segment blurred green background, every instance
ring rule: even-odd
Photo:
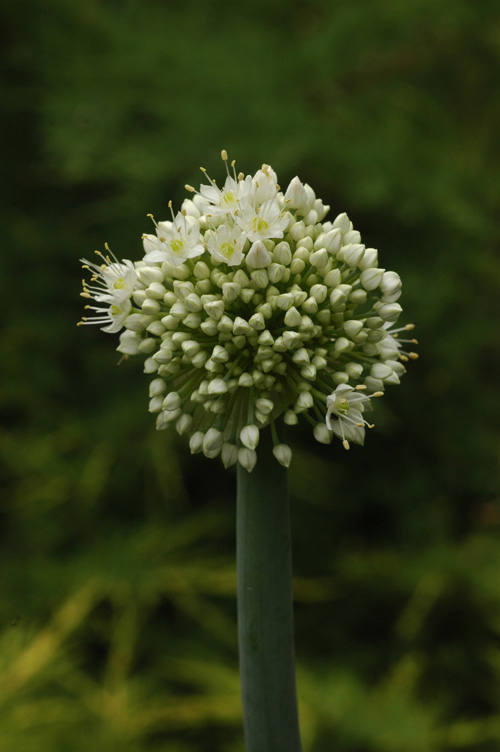
[[[237,663],[234,552],[234,474],[198,455],[193,457],[174,431],[157,433],[147,407],[147,382],[136,359],[117,366],[116,339],[94,328],[76,329],[81,312],[79,259],[107,242],[119,257],[140,258],[142,233],[151,230],[147,212],[166,219],[168,200],[182,201],[185,183],[199,184],[201,164],[216,178],[224,175],[219,150],[225,147],[246,174],[270,162],[284,186],[297,173],[338,213],[346,210],[368,246],[378,247],[382,265],[402,274],[404,322],[416,322],[421,354],[401,383],[376,405],[376,424],[364,448],[317,445],[307,425],[291,434],[296,459],[291,470],[299,701],[305,752],[496,752],[500,749],[499,320],[500,256],[500,6],[494,0],[276,0],[164,2],[157,0],[20,0],[3,6],[2,161],[2,280],[0,478],[0,752],[146,752],[243,752]]]

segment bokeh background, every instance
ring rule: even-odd
[[[167,200],[182,201],[185,183],[200,183],[199,165],[221,178],[220,148],[226,148],[241,170],[251,174],[265,161],[275,168],[283,186],[297,173],[338,213],[346,210],[368,246],[378,247],[382,265],[402,275],[404,322],[416,322],[420,358],[376,406],[376,426],[364,447],[318,446],[306,425],[291,435],[295,458],[291,472],[299,696],[304,752],[496,752],[500,749],[499,322],[500,256],[500,8],[496,0],[250,0],[246,2],[131,0],[18,0],[2,8],[3,73],[1,94],[2,194],[1,308],[0,752],[243,752],[237,663],[234,551],[235,478],[215,461],[190,456],[186,443],[172,432],[157,433],[147,409],[147,382],[134,359],[117,366],[116,339],[93,328],[75,328],[81,312],[79,259],[107,242],[119,257],[139,258],[148,212],[167,218]]]

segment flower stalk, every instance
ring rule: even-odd
[[[239,653],[244,723],[247,752],[301,752],[295,681],[292,596],[292,568],[287,469],[274,459],[271,431],[269,427],[261,431],[258,461],[251,474],[239,464],[237,472],[237,544]]]

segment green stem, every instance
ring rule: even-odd
[[[261,431],[257,464],[251,474],[238,464],[237,523],[238,620],[240,667],[246,746],[246,752],[301,752],[296,696],[293,633],[291,544],[287,479],[287,470],[276,461],[272,453],[272,440],[270,428]]]

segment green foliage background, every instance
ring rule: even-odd
[[[364,448],[321,447],[311,440],[307,427],[292,434],[296,460],[291,471],[299,698],[304,752],[498,752],[500,745],[499,347],[500,229],[500,8],[495,0],[277,0],[162,2],[158,0],[18,0],[3,7],[2,159],[2,328],[1,333],[0,752],[109,752],[243,752],[236,644],[234,548],[234,476],[212,461],[190,456],[184,442],[169,432],[156,433],[147,408],[147,383],[137,362],[118,364],[114,340],[96,329],[75,329],[81,313],[78,259],[108,241],[118,256],[138,258],[148,211],[163,219],[168,200],[181,201],[184,183],[199,183],[199,164],[221,176],[220,149],[225,147],[242,171],[253,173],[263,161],[274,165],[283,186],[297,173],[338,213],[346,210],[368,245],[378,247],[383,265],[401,272],[405,321],[416,321],[421,355],[404,380],[377,405],[377,425]]]

